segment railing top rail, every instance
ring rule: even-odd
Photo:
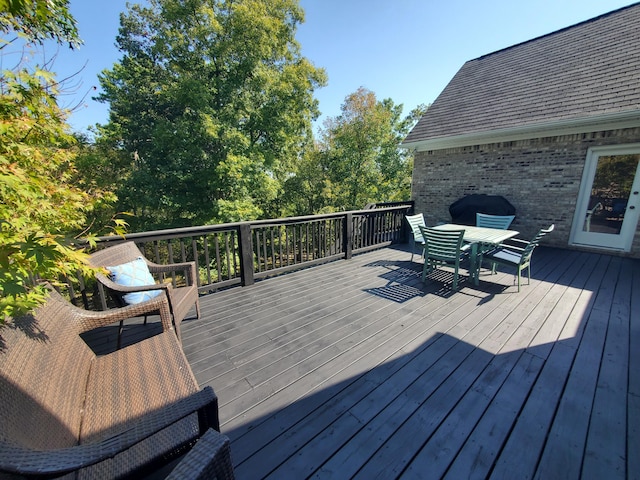
[[[306,222],[315,221],[344,217],[348,214],[356,215],[366,215],[379,214],[380,212],[389,211],[402,210],[412,206],[409,202],[405,204],[374,209],[367,209],[347,211],[313,215],[281,218],[279,219],[269,219],[246,222],[251,224],[252,228],[260,227],[264,226]]]
[[[402,204],[386,207],[329,213],[325,214],[312,215],[260,220],[207,225],[169,229],[132,233],[121,236],[102,236],[97,238],[98,243],[116,243],[128,240],[144,240],[149,241],[176,238],[192,237],[217,232],[233,230],[238,230],[240,226],[249,224],[252,229],[273,225],[280,225],[329,219],[343,217],[349,214],[356,215],[365,215],[378,214],[385,211],[392,211],[405,209],[412,206],[412,202],[407,202]]]

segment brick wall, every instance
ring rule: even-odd
[[[448,208],[451,203],[465,195],[477,193],[504,196],[516,207],[516,219],[512,227],[520,231],[524,238],[533,236],[538,229],[554,223],[557,228],[544,243],[567,248],[588,147],[640,142],[640,128],[633,128],[481,145],[430,151],[417,152],[414,163],[412,197],[415,202],[415,211],[424,213],[428,225],[451,220]],[[640,258],[640,228],[634,239],[631,255]]]

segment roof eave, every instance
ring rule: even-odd
[[[443,149],[485,144],[573,134],[580,133],[638,127],[640,126],[640,110],[634,110],[578,119],[565,119],[551,122],[534,124],[509,128],[477,132],[453,136],[439,137],[409,142],[404,142],[399,146],[416,151],[439,150]]]

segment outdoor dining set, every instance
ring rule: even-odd
[[[528,283],[531,277],[530,268],[532,253],[543,237],[554,229],[554,225],[542,229],[529,241],[517,238],[520,232],[509,228],[515,217],[514,215],[496,215],[476,213],[476,225],[465,225],[453,223],[443,223],[430,227],[426,226],[423,214],[407,215],[406,219],[413,233],[413,244],[411,262],[416,251],[424,260],[422,279],[424,283],[428,274],[435,270],[438,266],[447,265],[453,268],[452,290],[458,290],[460,263],[468,259],[469,275],[475,286],[479,285],[480,270],[484,261],[489,262],[492,273],[496,273],[496,266],[501,265],[514,268],[518,291],[520,292],[522,272],[526,270]]]

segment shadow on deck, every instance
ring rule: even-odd
[[[638,478],[640,474],[640,372],[638,360],[640,347],[640,261],[543,247],[535,252],[531,283],[517,294],[512,272],[500,271],[495,275],[484,269],[478,288],[464,276],[458,293],[450,290],[452,275],[442,271],[420,282],[421,264],[409,262],[409,252],[388,248],[261,281],[251,287],[230,289],[201,298],[203,318],[183,321],[183,347],[200,385],[210,384],[219,396],[222,431],[230,437],[237,478],[517,478]],[[128,335],[148,334],[158,325],[130,325]]]

